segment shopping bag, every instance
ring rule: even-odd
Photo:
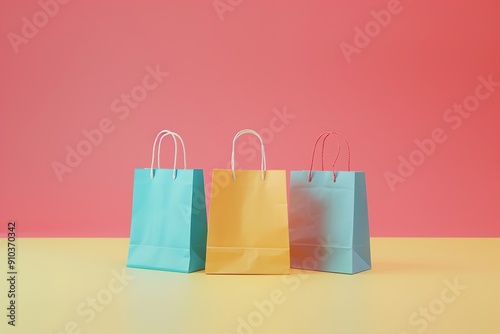
[[[371,265],[369,229],[365,173],[360,171],[350,171],[350,147],[344,136],[337,132],[328,132],[323,134],[317,139],[313,152],[310,169],[306,171],[291,171],[290,182],[290,220],[291,264],[292,268],[297,268],[351,274],[370,269]],[[323,137],[322,154],[322,162],[325,140],[331,135],[339,136],[345,140],[348,154],[348,171],[334,171],[335,161],[331,171],[324,171],[323,162],[321,171],[313,171],[314,154],[319,140]],[[340,153],[340,147],[335,160]]]
[[[206,251],[207,223],[203,171],[199,169],[186,169],[186,154],[184,144],[179,134],[166,130],[158,132],[153,145],[152,159],[150,168],[135,169],[134,179],[132,213],[129,251],[128,256],[127,266],[131,267],[181,272],[191,272],[203,269],[205,265]],[[160,146],[163,138],[170,135],[173,137],[175,146],[173,169],[160,169]],[[184,169],[176,169],[177,155],[177,138],[181,142],[184,154]],[[154,168],[155,150],[158,139],[158,168]]]
[[[232,147],[231,170],[217,169],[213,171],[212,178],[211,197],[209,217],[206,274],[289,274],[290,266],[286,182],[286,170],[266,170],[266,160],[264,146],[262,139],[256,131],[247,129],[239,132],[234,137]],[[261,170],[235,170],[235,141],[242,135],[246,133],[256,135],[260,139],[262,153]]]

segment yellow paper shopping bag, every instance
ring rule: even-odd
[[[290,259],[286,183],[286,170],[266,170],[266,162],[264,146],[262,139],[256,131],[247,129],[239,132],[234,137],[232,147],[231,170],[214,170],[212,177],[212,188],[209,218],[206,267],[206,274],[289,274],[290,268]],[[260,140],[262,153],[261,170],[235,170],[234,163],[235,142],[241,135],[249,133],[257,136]],[[225,180],[222,185],[213,183],[221,180]]]

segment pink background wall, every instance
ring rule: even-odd
[[[19,222],[19,236],[129,236],[133,168],[149,166],[151,144],[156,132],[164,127],[180,133],[187,145],[189,168],[204,168],[208,189],[211,169],[227,167],[232,137],[241,128],[255,128],[265,136],[269,169],[307,169],[314,140],[322,131],[339,130],[351,140],[353,169],[367,171],[372,236],[500,236],[498,205],[500,178],[498,163],[500,88],[500,3],[496,1],[380,1],[247,1],[227,0],[213,1],[75,1],[60,5],[53,0],[1,1],[0,10],[0,130],[0,225],[13,218]],[[89,153],[58,178],[53,169],[54,161],[64,165],[68,147]],[[260,162],[246,137],[242,139],[238,161],[246,168],[258,168]],[[108,133],[96,137],[97,146],[86,147],[83,131],[97,128],[100,124]],[[426,157],[416,151],[416,140],[430,139],[434,131],[436,144]],[[400,179],[395,179],[401,156],[418,165],[414,170],[402,167]],[[171,142],[164,144],[163,166],[171,165]],[[170,75],[146,76],[157,67]],[[285,110],[289,115],[285,121],[275,118]],[[387,180],[387,172],[394,173],[392,187]],[[130,106],[120,99],[132,94]],[[493,83],[481,83],[490,76]],[[42,14],[42,6],[52,15]],[[369,35],[360,35],[366,28]],[[333,153],[334,144],[327,147]]]

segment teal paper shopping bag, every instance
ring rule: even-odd
[[[203,171],[199,169],[186,169],[186,158],[183,140],[177,134],[165,129],[157,134],[153,147],[153,153],[151,168],[135,169],[134,180],[130,243],[127,266],[131,267],[182,272],[191,272],[203,269],[205,265],[207,232],[207,222]],[[169,135],[173,137],[175,146],[174,169],[161,169],[159,164],[161,142],[164,137]],[[176,169],[177,143],[176,137],[180,140],[183,148],[184,156],[184,169]],[[155,149],[158,139],[158,168],[153,168]]]
[[[326,138],[330,135],[338,135],[345,139],[340,133],[336,132],[324,133],[318,138],[314,147],[310,170],[306,171],[292,171],[290,178],[290,209],[289,213],[291,265],[294,268],[351,274],[370,269],[371,263],[369,229],[365,173],[358,171],[350,171],[350,151],[349,144],[345,140],[348,153],[348,171],[333,171],[334,163],[331,171],[312,171],[315,151],[319,140],[323,137],[322,156]],[[340,146],[337,154],[336,161],[340,151]]]

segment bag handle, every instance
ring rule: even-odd
[[[240,131],[234,136],[232,146],[231,165],[233,180],[236,180],[235,169],[235,158],[234,160],[235,153],[235,145],[236,141],[241,135],[246,134],[252,134],[256,136],[260,140],[261,144],[261,151],[262,155],[261,162],[261,167],[262,181],[266,180],[265,179],[266,161],[264,145],[263,141],[259,133],[254,130],[250,129],[245,129]]]
[[[345,136],[338,132],[325,132],[320,135],[317,139],[314,146],[311,161],[311,165],[309,170],[308,181],[311,182],[312,180],[312,171],[316,149],[318,143],[323,137],[322,148],[322,170],[324,170],[324,166],[323,162],[324,156],[324,148],[326,139],[331,135],[338,135],[343,139],[346,144],[348,153],[348,171],[350,171],[351,157],[350,146]],[[333,179],[336,183],[336,173],[334,170],[335,164],[340,154],[341,149],[340,142],[339,144],[337,154],[334,161],[332,165]]]
[[[177,133],[167,130],[161,130],[157,135],[154,142],[152,151],[152,155],[150,173],[150,178],[153,179],[154,175],[153,170],[154,166],[155,150],[158,141],[157,163],[158,168],[160,168],[160,161],[161,143],[164,138],[170,135],[173,137],[174,143],[174,152],[173,175],[173,179],[176,180],[177,170],[176,166],[177,162],[177,139],[179,139],[182,145],[183,150],[184,162],[184,169],[186,169],[186,152],[184,143],[181,137]],[[159,138],[159,143],[158,140]]]
[[[324,171],[324,150],[326,139],[330,134],[329,133],[325,133],[320,136],[320,137],[326,134],[326,135],[323,139],[322,145],[321,156],[321,170]],[[337,153],[334,160],[332,167],[334,166],[337,161],[341,151],[341,145],[339,141],[337,141]],[[318,139],[319,141],[319,138]],[[317,142],[316,143],[317,145]],[[313,153],[314,155],[314,152]]]

